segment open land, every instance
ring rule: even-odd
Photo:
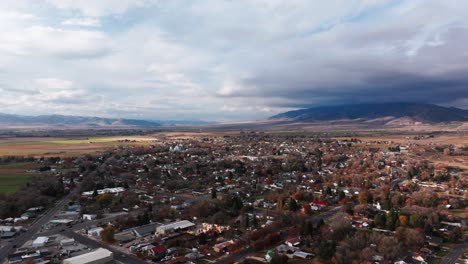
[[[57,233],[74,241],[75,254],[85,254],[88,248],[104,248],[113,252],[116,260],[123,263],[170,262],[184,261],[188,258],[197,263],[231,263],[253,258],[262,263],[269,252],[283,263],[335,263],[365,262],[377,257],[384,263],[391,263],[406,258],[422,258],[431,263],[454,263],[466,247],[465,231],[467,215],[468,159],[468,135],[465,131],[443,130],[373,130],[363,129],[273,130],[197,129],[174,131],[139,133],[135,135],[55,135],[51,137],[4,137],[0,139],[0,219],[6,227],[32,224],[26,232],[10,239],[8,245],[0,249],[0,257],[14,261],[31,249],[32,237],[43,236],[56,240],[43,246],[57,262],[67,258],[58,251]],[[98,235],[95,230],[109,230]],[[44,257],[39,255],[34,257],[38,261]],[[15,251],[13,244],[22,247]],[[87,219],[78,218],[83,213]]]

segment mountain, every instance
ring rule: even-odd
[[[28,116],[7,114],[0,113],[0,126],[56,126],[89,127],[108,127],[112,126],[119,127],[156,127],[160,126],[160,123],[151,121],[131,119],[115,119],[111,118],[89,117],[77,116],[55,115]]]
[[[316,121],[351,120],[359,119],[363,121],[370,120],[378,120],[388,122],[397,119],[403,120],[406,122],[414,122],[435,123],[459,121],[468,121],[468,110],[461,109],[453,107],[444,107],[431,104],[415,103],[383,103],[379,104],[363,104],[332,106],[327,106],[304,109],[286,112],[270,117],[270,120],[286,120],[307,122]]]

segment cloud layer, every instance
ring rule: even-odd
[[[375,1],[371,0],[311,1],[304,0],[172,1],[125,0],[121,1],[16,0],[0,2],[0,93],[0,112],[27,114],[66,114],[155,119],[179,119],[232,120],[261,119],[283,111],[310,106],[347,103],[408,101],[432,103],[468,108],[468,50],[464,47],[468,41],[468,3],[464,1]]]

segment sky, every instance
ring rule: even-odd
[[[468,108],[468,1],[440,0],[391,1],[387,0],[284,0],[13,0],[1,0],[0,6],[0,113],[29,115],[56,114],[159,120],[189,120],[231,121],[263,119],[281,112],[302,108],[327,105],[392,102],[420,102]]]

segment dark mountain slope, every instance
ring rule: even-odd
[[[430,104],[414,103],[384,103],[380,104],[359,104],[353,105],[331,106],[318,107],[287,112],[276,115],[269,119],[287,119],[297,121],[327,121],[347,119],[364,119],[368,120],[373,119],[389,117],[398,118],[409,118],[415,121],[434,123],[458,121],[468,121],[468,110],[451,107],[444,107]]]

